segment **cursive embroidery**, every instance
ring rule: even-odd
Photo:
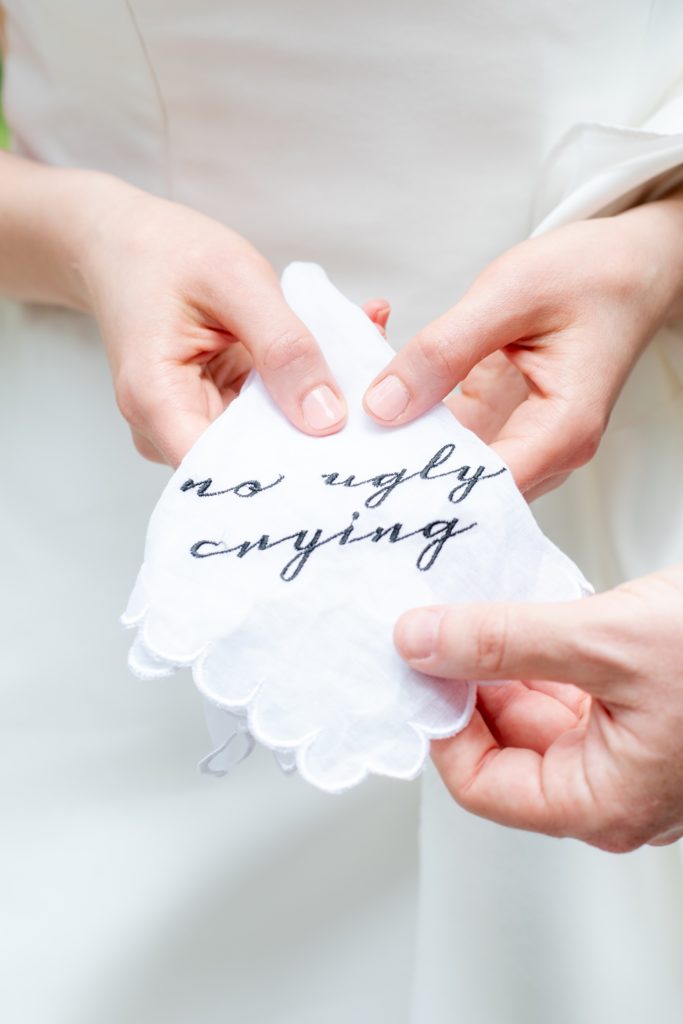
[[[473,529],[477,522],[462,525],[458,517],[431,520],[412,530],[400,521],[385,525],[359,524],[360,512],[354,511],[348,524],[341,529],[329,532],[330,527],[301,528],[280,537],[264,532],[255,539],[245,539],[235,543],[224,540],[202,539],[191,545],[189,554],[196,559],[233,555],[241,560],[254,551],[264,552],[280,546],[290,547],[290,553],[279,574],[283,582],[292,582],[304,570],[317,550],[331,544],[346,550],[349,545],[363,542],[394,545],[413,538],[421,538],[422,542],[414,564],[419,571],[426,572],[432,568],[449,540]],[[453,504],[461,504],[481,481],[495,478],[506,472],[506,467],[487,473],[485,466],[453,465],[456,444],[450,443],[441,446],[421,468],[410,473],[407,467],[391,472],[382,472],[361,480],[353,473],[341,479],[338,471],[321,474],[324,484],[330,487],[369,488],[370,492],[364,502],[365,508],[373,511],[381,507],[396,489],[411,480],[431,481],[446,478],[454,478],[453,486],[449,480],[448,501]],[[229,487],[213,489],[213,477],[198,481],[190,478],[179,487],[182,492],[194,491],[200,498],[231,494],[243,498],[250,498],[279,485],[286,477],[281,474],[267,485],[254,478]]]
[[[245,540],[232,546],[223,541],[201,540],[192,545],[189,553],[195,558],[204,558],[235,553],[237,558],[243,558],[253,550],[264,551],[291,541],[296,554],[286,562],[279,575],[283,581],[290,582],[298,576],[316,550],[336,541],[339,546],[366,541],[378,543],[386,538],[388,543],[395,544],[420,535],[429,542],[419,552],[415,565],[421,571],[427,571],[432,568],[447,542],[454,537],[470,530],[476,526],[476,521],[461,527],[458,518],[447,520],[436,519],[416,529],[404,532],[404,523],[397,522],[387,528],[379,526],[359,536],[354,536],[359,513],[354,511],[351,523],[343,529],[325,537],[321,528],[299,530],[276,539],[271,539],[270,534],[264,534],[256,541]]]
[[[231,487],[213,491],[209,490],[213,483],[212,477],[196,482],[191,478],[187,480],[179,487],[183,493],[194,489],[198,497],[213,497],[225,494],[232,493],[241,498],[249,498],[278,485],[286,478],[282,473],[277,479],[269,484],[264,485],[254,479],[244,481]]]
[[[471,466],[464,465],[437,473],[433,471],[450,459],[457,446],[451,443],[441,447],[421,469],[409,474],[407,468],[392,472],[384,472],[363,480],[357,480],[354,473],[341,480],[339,472],[322,474],[322,478],[328,486],[340,486],[354,488],[372,485],[375,489],[364,502],[366,508],[378,508],[391,494],[396,488],[412,479],[432,480],[454,475],[460,482],[453,487],[448,496],[449,501],[455,504],[462,502],[468,496],[479,481],[494,478],[505,472],[505,467],[493,473],[485,473],[485,466],[480,465],[471,473]]]

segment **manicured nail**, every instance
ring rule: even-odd
[[[402,655],[409,660],[422,660],[430,656],[434,651],[436,643],[439,625],[443,612],[439,609],[419,609],[404,615],[397,624],[395,637],[397,645]]]
[[[302,401],[302,411],[304,419],[308,427],[314,430],[323,430],[331,427],[338,423],[344,418],[345,408],[329,386],[321,385],[310,391]]]
[[[410,399],[410,394],[402,381],[394,375],[388,375],[368,392],[365,401],[366,406],[377,418],[388,422],[397,418],[406,408]]]

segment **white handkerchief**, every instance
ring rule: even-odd
[[[209,726],[217,746],[201,767],[222,775],[258,741],[272,749],[284,770],[297,768],[304,778],[327,792],[348,789],[371,772],[409,780],[421,771],[431,738],[451,736],[466,726],[473,709],[475,686],[471,681],[436,681],[409,669],[393,649],[392,627],[402,611],[419,605],[486,600],[568,600],[591,592],[575,565],[543,536],[510,474],[496,454],[460,425],[443,405],[406,427],[387,429],[374,424],[361,409],[363,391],[393,353],[365,314],[341,295],[316,265],[293,264],[284,272],[282,284],[288,303],[316,337],[344,392],[349,406],[348,424],[341,432],[325,438],[308,437],[290,425],[253,374],[237,398],[201,437],[168,483],[149,522],[143,565],[122,622],[138,630],[128,658],[133,673],[151,679],[191,665],[195,684],[206,698]]]

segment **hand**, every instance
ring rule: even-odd
[[[659,202],[643,205],[618,216],[576,223],[519,244],[498,258],[481,274],[457,305],[417,334],[388,365],[366,393],[365,411],[384,424],[402,424],[421,414],[461,383],[461,390],[448,403],[459,420],[493,446],[509,466],[521,490],[531,498],[555,486],[594,455],[621,387],[646,344],[664,320],[676,314],[683,287],[683,197],[680,193]]]
[[[107,174],[87,170],[52,167],[0,151],[0,294],[25,302],[54,304],[95,314],[108,351],[118,402],[132,429],[135,442],[145,456],[176,465],[206,427],[236,395],[248,371],[255,365],[276,402],[297,427],[312,434],[326,435],[343,427],[346,414],[343,398],[312,336],[286,304],[273,269],[249,243],[225,226],[187,208],[149,195]],[[368,314],[382,331],[388,315],[387,303],[376,299],[367,305]]]
[[[395,638],[398,649],[415,669],[443,679],[516,680],[502,685],[480,685],[475,713],[469,726],[457,736],[432,743],[432,757],[450,793],[464,808],[505,825],[560,836],[573,836],[608,851],[628,851],[647,843],[662,845],[683,835],[683,566],[639,579],[614,590],[576,602],[552,604],[477,604],[409,611],[397,622]]]
[[[276,402],[295,425],[308,433],[322,435],[336,431],[345,423],[345,405],[339,389],[313,337],[286,304],[273,268],[246,240],[228,228],[188,208],[118,185],[81,266],[88,296],[86,304],[96,316],[107,348],[119,407],[131,426],[136,445],[144,456],[176,465],[203,431],[236,395],[252,365],[256,367]],[[368,305],[369,315],[381,325],[386,319],[386,303],[378,300]]]

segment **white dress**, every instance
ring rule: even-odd
[[[374,780],[336,799],[280,775],[268,755],[256,755],[222,783],[196,774],[193,764],[208,750],[200,703],[186,674],[146,685],[128,676],[118,620],[139,562],[146,519],[168,471],[140,461],[115,409],[104,359],[91,321],[64,311],[20,308],[6,301],[0,308],[0,403],[3,431],[3,648],[1,804],[2,1019],[23,1024],[211,1024],[228,1021],[262,1024],[447,1024],[591,1024],[599,1020],[679,1022],[683,1011],[683,877],[678,847],[614,857],[579,845],[508,831],[467,816],[450,802],[433,770],[425,774],[418,860],[418,785]],[[8,0],[5,104],[17,151],[52,164],[101,168],[204,211],[242,232],[280,268],[292,259],[317,260],[357,302],[381,293],[393,302],[394,343],[452,304],[486,262],[534,228],[640,201],[639,187],[683,165],[683,115],[675,90],[682,66],[683,8],[674,0],[581,0],[558,6],[539,0],[326,5],[310,0],[221,3],[217,0]],[[545,505],[550,528],[599,587],[683,558],[683,342],[672,334],[655,342],[629,383],[597,461]],[[654,131],[637,131],[655,113]]]

